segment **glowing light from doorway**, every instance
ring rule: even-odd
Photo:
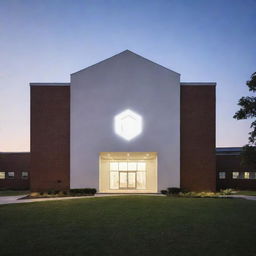
[[[115,116],[114,121],[114,123],[115,133],[123,138],[128,141],[132,140],[134,138],[140,134],[141,134],[142,130],[142,117],[138,114],[134,112],[129,109],[128,109],[124,111]]]

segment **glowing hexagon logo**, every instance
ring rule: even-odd
[[[128,141],[132,140],[134,138],[139,135],[142,131],[142,117],[138,114],[134,112],[129,109],[128,109],[124,111],[115,116],[114,121],[114,123],[115,133],[123,138]]]

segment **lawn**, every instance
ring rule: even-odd
[[[149,196],[122,196],[118,197],[112,197],[70,200],[0,206],[0,256],[11,255],[49,256],[58,255],[62,256],[69,255],[75,256],[110,255],[136,255],[141,256],[154,255],[158,256],[165,255],[175,256],[190,255],[225,256],[229,255],[236,256],[256,255],[256,245],[255,241],[256,233],[255,217],[256,209],[256,202],[240,199],[211,199],[177,198]]]
[[[0,190],[0,196],[12,196],[21,195],[25,195],[29,193],[29,191],[25,190]]]

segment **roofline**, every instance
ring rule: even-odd
[[[32,153],[29,151],[15,152],[10,152],[12,151],[8,152],[0,152],[0,154],[19,154],[28,153]]]
[[[241,155],[242,151],[242,147],[220,147],[216,148],[216,155],[222,155],[237,156]]]
[[[146,58],[142,56],[127,49],[123,51],[113,55],[112,56],[105,59],[89,66],[73,73],[71,73],[71,76],[87,69],[88,68],[92,67],[96,65],[106,61],[121,54],[125,52],[129,52],[135,55],[136,55],[141,58],[145,59],[145,60],[150,62],[156,65],[160,66],[165,69],[167,69],[167,70],[172,72],[175,73],[180,76],[181,74],[174,71],[153,61]]]
[[[32,82],[28,85],[33,86],[70,86],[70,83],[51,83],[53,82],[49,83],[44,83],[36,82]]]
[[[183,86],[216,86],[217,83],[215,82],[181,82],[180,85]]]
[[[216,147],[216,150],[242,150],[243,147]]]

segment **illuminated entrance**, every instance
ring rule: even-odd
[[[105,152],[100,154],[100,192],[117,193],[152,193],[157,192],[157,154],[154,152]]]

